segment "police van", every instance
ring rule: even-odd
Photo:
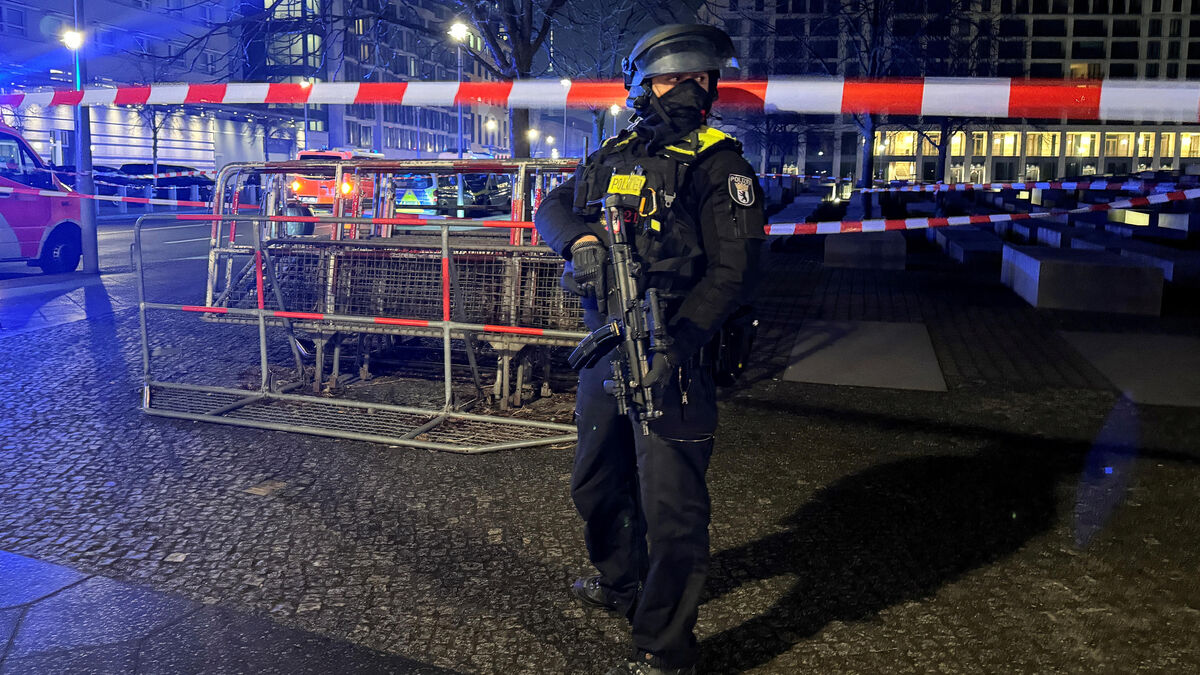
[[[39,191],[65,193],[73,192],[61,182],[25,139],[14,129],[0,123],[0,261],[24,261],[33,266],[40,266],[45,273],[61,273],[74,271],[78,267],[82,254],[80,219],[81,200],[75,196],[39,194]]]

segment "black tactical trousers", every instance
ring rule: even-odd
[[[592,368],[581,370],[576,409],[578,441],[572,478],[572,497],[585,523],[585,539],[590,558],[602,576],[602,585],[609,598],[634,609],[630,615],[635,659],[666,668],[688,667],[698,660],[698,648],[693,630],[709,564],[710,502],[705,477],[711,455],[717,419],[715,388],[709,369],[690,364],[674,374],[664,390],[662,401],[663,416],[650,423],[650,435],[643,435],[640,423],[618,414],[615,398],[604,391],[603,381],[613,377],[608,356]]]

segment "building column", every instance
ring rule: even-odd
[[[856,183],[863,175],[863,152],[856,149],[856,160],[854,178]],[[873,141],[873,139],[865,139],[859,133],[856,137],[856,144],[861,144],[865,145],[869,140]],[[873,177],[867,177],[865,185],[872,186]],[[873,154],[873,147],[871,150]]]
[[[984,166],[984,171],[981,182],[991,182],[993,163],[993,156],[992,131],[984,131],[985,141],[985,150],[986,152]]]
[[[1067,137],[1065,131],[1059,130],[1055,132],[1058,134],[1058,156],[1056,176],[1053,179],[1060,179],[1065,176],[1065,172],[1067,145]]]
[[[1103,129],[1098,132],[1099,142],[1099,146],[1097,149],[1097,175],[1102,175],[1106,173],[1105,165],[1106,157],[1106,133]]]
[[[1173,171],[1179,171],[1182,177],[1182,167],[1181,162],[1182,158],[1181,151],[1181,136],[1183,127],[1177,127],[1173,129],[1174,134],[1173,153]]]
[[[1017,176],[1016,180],[1022,182],[1027,181],[1027,172],[1026,168],[1027,158],[1027,149],[1026,145],[1027,139],[1027,132],[1021,129],[1018,133],[1018,148],[1016,168]]]
[[[919,131],[915,133],[915,141],[916,145],[914,149],[914,182],[919,182],[923,181],[923,150],[924,138]]]
[[[843,131],[836,124],[833,126],[834,136],[832,168],[832,174],[835,179],[840,181],[842,174]]]
[[[1161,149],[1160,145],[1161,139],[1161,132],[1156,131],[1151,133],[1153,134],[1151,158],[1151,169],[1156,171],[1160,168],[1161,154]]]
[[[944,182],[951,182],[949,178],[952,164],[953,156],[952,146],[953,142],[953,133],[951,133],[948,139],[944,139],[946,150],[945,160],[943,168],[943,172]]]
[[[963,130],[964,138],[963,159],[964,165],[962,182],[967,183],[971,183],[971,165],[973,161],[973,130],[969,128]]]
[[[383,103],[375,103],[375,116],[372,143],[372,152],[383,153],[385,147],[384,136]]]

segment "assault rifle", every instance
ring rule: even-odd
[[[650,353],[666,351],[666,332],[657,290],[652,288],[643,293],[640,288],[641,264],[636,258],[633,244],[629,237],[629,228],[646,225],[648,218],[657,212],[657,194],[645,188],[646,179],[640,166],[632,174],[612,176],[601,210],[609,238],[608,247],[611,262],[616,308],[608,323],[587,336],[567,359],[574,369],[591,367],[603,356],[619,346],[616,357],[612,361],[612,380],[605,382],[605,390],[616,397],[619,411],[623,416],[634,410],[645,434],[649,433],[648,423],[663,414],[655,404],[652,388],[644,382],[650,367]],[[600,308],[605,310],[605,298],[598,298]]]

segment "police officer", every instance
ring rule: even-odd
[[[736,67],[732,42],[721,29],[703,25],[667,25],[651,31],[639,40],[624,63],[627,103],[636,113],[635,123],[595,151],[573,177],[550,193],[536,213],[536,227],[550,246],[568,260],[564,286],[582,297],[587,327],[594,330],[617,314],[601,207],[611,175],[642,171],[659,207],[648,227],[637,228],[635,242],[643,288],[656,288],[664,303],[667,333],[666,350],[654,352],[647,377],[663,415],[649,423],[647,435],[631,416],[620,416],[615,398],[605,391],[604,381],[614,377],[610,357],[580,371],[576,410],[578,440],[571,485],[573,501],[584,521],[587,551],[599,574],[576,581],[571,589],[582,602],[624,615],[632,624],[633,649],[630,659],[609,673],[693,673],[700,653],[693,630],[708,568],[710,503],[705,477],[713,446],[717,417],[710,345],[729,316],[746,303],[753,286],[764,229],[761,189],[735,138],[706,125],[722,67]]]

